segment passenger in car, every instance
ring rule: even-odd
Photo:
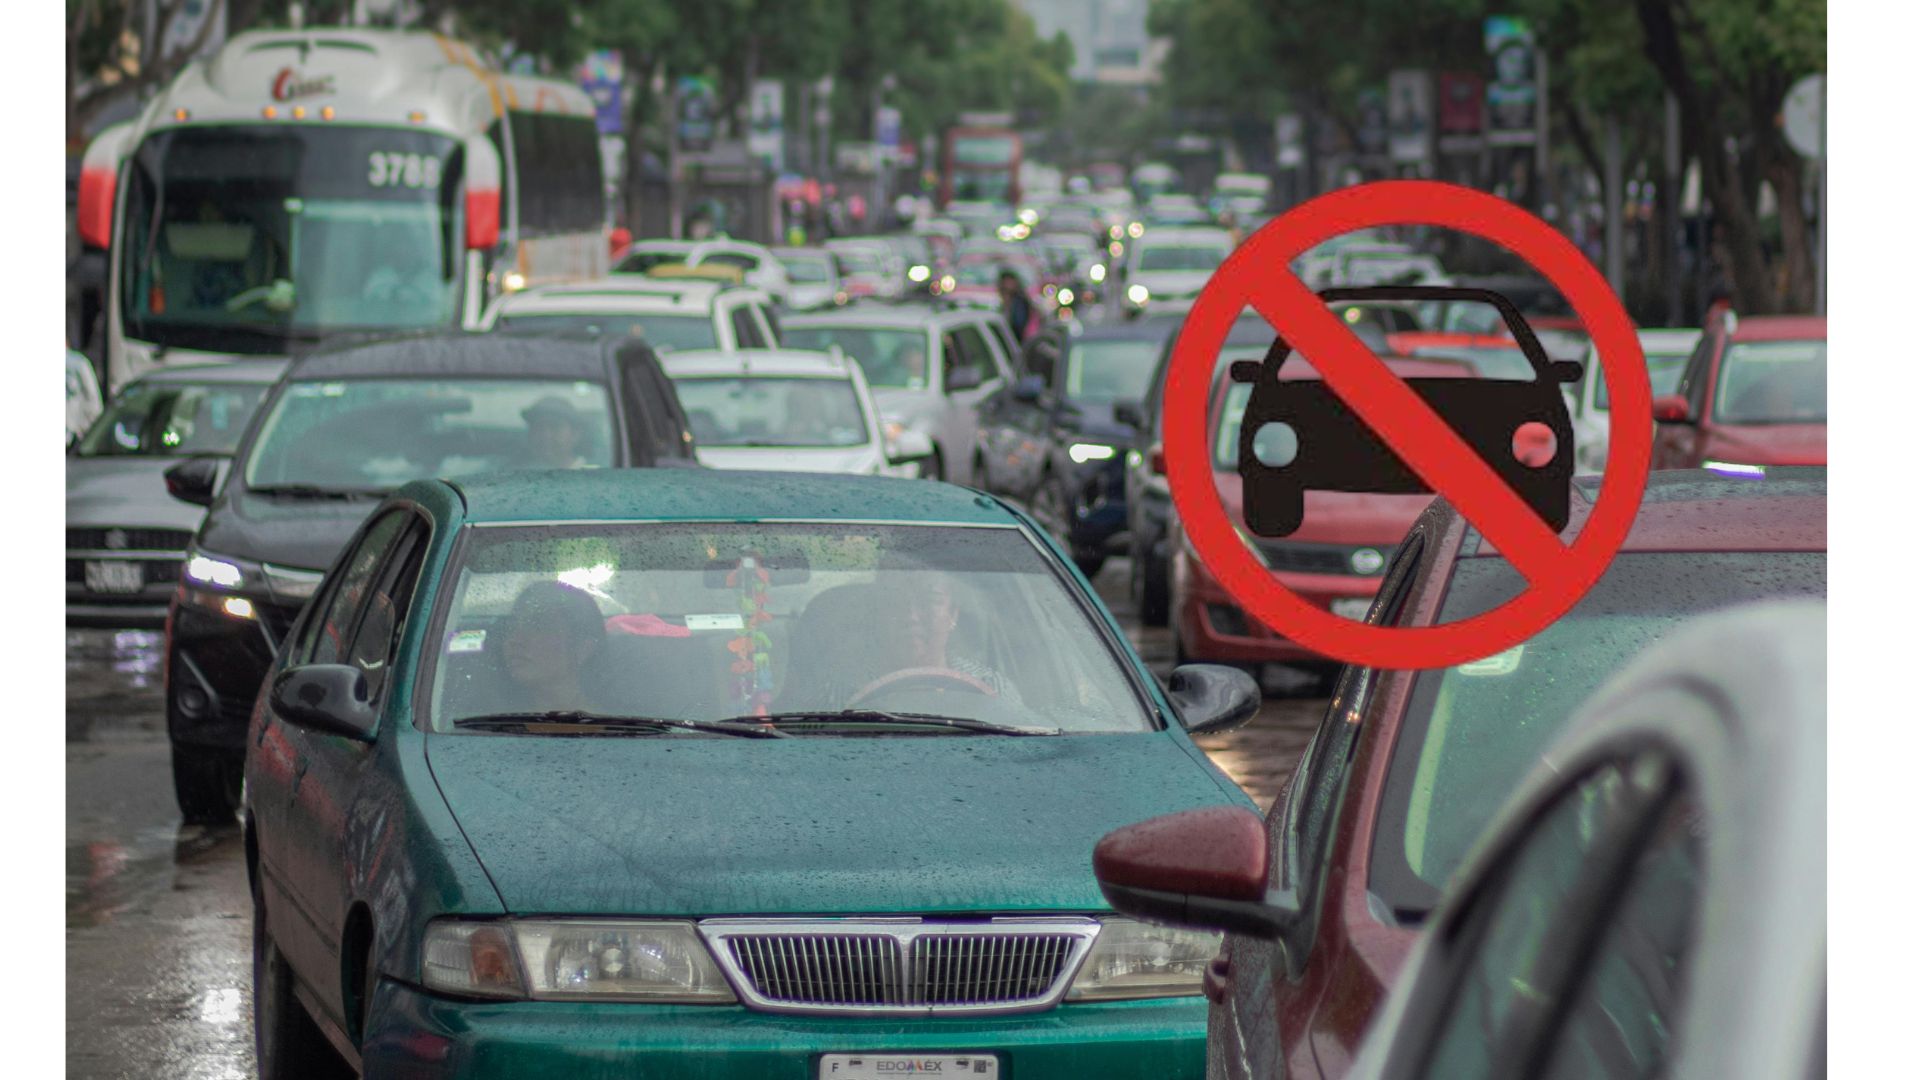
[[[496,631],[500,648],[497,660],[503,692],[518,700],[502,701],[495,707],[501,711],[545,711],[568,710],[596,711],[603,706],[589,687],[589,670],[604,646],[607,631],[597,603],[590,595],[557,581],[545,580],[532,582],[521,591],[503,625]]]

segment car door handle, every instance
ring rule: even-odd
[[[1227,981],[1230,975],[1231,959],[1224,942],[1221,951],[1211,960],[1203,973],[1202,986],[1204,996],[1212,1003],[1224,1005],[1227,999]]]

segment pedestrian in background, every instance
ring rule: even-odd
[[[1032,317],[1032,306],[1017,274],[1009,268],[1002,268],[999,274],[998,285],[1002,301],[1002,310],[1017,341],[1025,342]]]

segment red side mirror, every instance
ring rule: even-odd
[[[1156,475],[1166,475],[1167,467],[1163,444],[1156,442],[1150,446],[1148,453],[1148,465],[1151,472]]]
[[[498,153],[486,136],[473,136],[465,142],[465,244],[468,250],[490,251],[500,242],[502,203],[501,205],[502,171]]]
[[[1692,423],[1689,403],[1685,397],[1677,394],[1655,396],[1652,402],[1652,414],[1655,422],[1672,423]]]
[[[632,243],[632,234],[630,230],[624,227],[616,227],[609,233],[609,260],[616,263]]]
[[[1155,818],[1110,832],[1097,843],[1093,854],[1094,871],[1104,890],[1118,888],[1242,901],[1259,901],[1267,894],[1268,846],[1265,824],[1258,815],[1242,807],[1222,806],[1191,810]],[[1121,906],[1111,890],[1108,898]]]

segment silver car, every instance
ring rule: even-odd
[[[860,363],[880,411],[885,434],[893,441],[909,430],[921,433],[933,444],[934,456],[923,465],[922,475],[963,484],[979,482],[973,459],[980,402],[1010,382],[1017,349],[1008,326],[998,312],[974,308],[861,304],[830,313],[793,316],[783,321],[783,347],[824,351],[836,346]]]
[[[185,551],[205,511],[169,496],[163,473],[190,455],[231,455],[264,395],[285,368],[285,360],[246,360],[234,362],[158,369],[125,385],[70,449],[67,460],[67,622],[71,625],[156,628],[163,625]]]

